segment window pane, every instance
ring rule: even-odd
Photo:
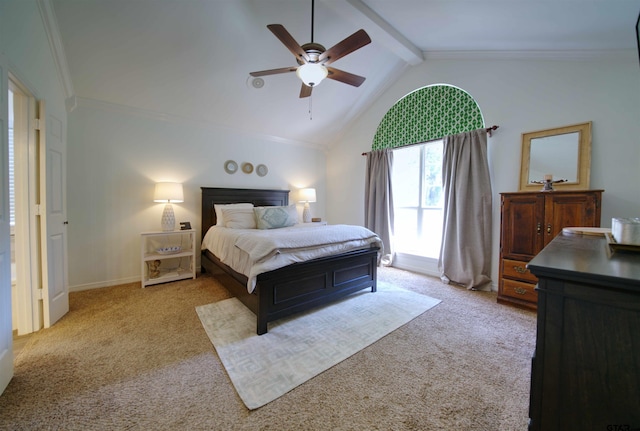
[[[438,259],[442,232],[443,203],[442,178],[442,141],[435,141],[422,145],[416,145],[399,149],[394,151],[392,182],[394,203],[394,235],[396,251],[405,253]]]
[[[442,207],[443,200],[442,189],[442,140],[424,145],[424,159],[423,182],[423,207],[433,207],[437,208]]]
[[[420,251],[421,251],[420,255],[434,258],[438,258],[439,254],[442,234],[443,216],[443,212],[442,208],[424,209],[423,212],[420,241],[421,245]]]
[[[420,157],[420,146],[414,146],[394,151],[393,156],[393,161],[392,178],[394,207],[416,207],[419,205]]]
[[[394,231],[395,245],[398,250],[403,251],[416,248],[416,229],[418,225],[418,211],[414,209],[394,208]]]

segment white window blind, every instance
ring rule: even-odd
[[[15,187],[14,164],[14,129],[13,125],[14,121],[13,110],[13,92],[9,90],[9,115],[8,136],[9,158],[9,184],[10,190],[9,194],[10,204],[10,226],[15,227]],[[12,233],[13,235],[13,228]]]

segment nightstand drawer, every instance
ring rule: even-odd
[[[537,278],[526,268],[527,262],[520,261],[508,259],[503,259],[502,264],[503,265],[502,272],[503,277],[504,277],[537,283]]]
[[[502,285],[502,290],[501,294],[504,296],[507,296],[521,300],[532,302],[534,304],[538,303],[537,302],[538,295],[535,289],[536,284],[527,283],[503,278],[501,281]]]

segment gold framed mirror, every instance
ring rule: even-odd
[[[554,190],[589,190],[591,155],[591,122],[525,133],[522,134],[522,150],[519,191],[541,191],[545,180],[551,176]],[[555,181],[567,180],[562,182]]]

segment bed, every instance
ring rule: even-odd
[[[377,286],[377,265],[379,247],[369,247],[298,263],[257,275],[255,283],[255,288],[251,294],[247,288],[248,277],[236,271],[224,263],[208,250],[202,250],[201,261],[202,272],[216,274],[226,273],[223,285],[248,308],[257,316],[257,335],[267,334],[268,322],[296,313],[330,303],[358,291],[369,288],[375,293]],[[202,239],[212,225],[216,225],[216,213],[214,209],[215,204],[251,203],[255,206],[288,206],[289,190],[238,189],[202,187]]]

